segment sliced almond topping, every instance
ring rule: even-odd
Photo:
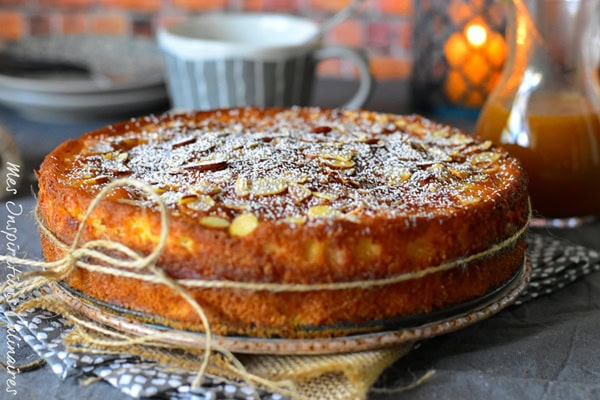
[[[473,142],[472,138],[466,135],[459,133],[453,134],[450,138],[451,143],[456,145],[463,144],[468,144]]]
[[[295,173],[289,171],[285,171],[282,175],[283,179],[289,182],[299,183],[305,183],[309,181],[310,179],[308,175],[304,174],[298,175]]]
[[[193,210],[198,211],[209,211],[216,203],[210,196],[206,195],[199,195],[195,200],[189,201],[185,203],[187,207]]]
[[[116,177],[123,177],[131,175],[133,172],[129,170],[124,170],[110,169],[109,172],[110,172]]]
[[[228,164],[226,160],[222,159],[216,159],[212,160],[205,160],[197,162],[184,165],[181,168],[189,170],[195,170],[203,172],[210,171],[216,171],[226,169]]]
[[[325,152],[319,153],[319,157],[326,160],[348,161],[351,161],[353,155],[351,152],[345,151],[333,151],[329,152]]]
[[[389,123],[385,123],[385,124],[382,131],[383,134],[391,134],[395,132],[397,132],[398,129],[397,129],[396,125],[390,122]]]
[[[287,185],[285,181],[281,179],[275,179],[259,178],[252,182],[250,189],[250,193],[256,196],[266,196],[279,194],[283,192],[287,189]]]
[[[189,136],[189,137],[182,138],[179,140],[173,143],[172,146],[173,149],[187,145],[191,144],[196,142],[197,138],[193,136]]]
[[[371,145],[377,144],[381,141],[377,138],[375,137],[371,137],[365,136],[359,139],[360,142]]]
[[[182,205],[193,202],[197,200],[198,200],[198,195],[194,194],[185,194],[187,195],[183,195],[178,201],[178,204]]]
[[[355,164],[352,160],[347,161],[337,160],[331,160],[327,159],[325,160],[321,160],[321,162],[325,165],[335,169],[345,169],[352,168],[356,165]]]
[[[399,128],[403,127],[407,125],[406,121],[402,119],[398,120],[396,120],[394,124]]]
[[[375,113],[374,118],[378,123],[384,124],[388,123],[389,119],[389,116],[386,114],[379,114]]]
[[[302,202],[308,198],[312,195],[312,192],[308,188],[303,185],[293,183],[289,183],[291,184],[288,184],[288,190],[290,194],[296,203],[298,204]]]
[[[230,209],[240,211],[247,211],[251,210],[251,206],[247,204],[241,204],[228,202],[224,202],[223,205],[224,206]]]
[[[99,176],[92,177],[86,180],[87,185],[88,184],[95,185],[97,184],[98,185],[104,184],[110,181],[110,177],[106,175],[97,175]]]
[[[458,170],[454,168],[448,168],[448,170],[451,174],[460,179],[463,179],[469,176],[469,172],[467,171],[462,170]]]
[[[328,126],[315,126],[317,127],[313,127],[310,131],[312,133],[324,134],[328,133],[332,131],[332,128]]]
[[[242,177],[238,177],[235,183],[234,188],[236,194],[241,197],[247,197],[250,193],[250,181],[247,179]]]
[[[232,236],[242,237],[246,236],[251,233],[257,228],[258,224],[258,218],[253,214],[247,213],[245,214],[240,214],[234,219],[229,227],[229,234]]]
[[[393,166],[395,167],[385,169],[384,174],[389,184],[393,185],[397,185],[402,183],[410,179],[413,173],[407,167]]]
[[[319,206],[314,206],[309,209],[307,213],[308,217],[313,218],[327,218],[341,216],[340,211],[331,206],[323,205],[317,205]]]
[[[410,124],[409,124],[407,128],[408,130],[413,132],[420,136],[425,136],[428,132],[427,128],[420,123],[419,122],[415,122]]]
[[[501,158],[501,154],[493,152],[483,152],[475,154],[470,158],[471,165],[472,164],[476,165],[479,164],[486,164],[493,163],[497,161]]]
[[[117,143],[118,148],[122,151],[126,151],[132,148],[141,144],[143,144],[147,141],[141,139],[133,138],[124,138]]]
[[[443,129],[442,129],[431,132],[433,133],[430,135],[435,138],[443,138],[447,136],[447,130]]]
[[[477,196],[471,195],[465,195],[467,196],[462,196],[460,197],[460,201],[462,205],[467,206],[479,203],[481,200],[481,198]]]
[[[362,204],[360,205],[352,210],[352,211],[346,213],[346,216],[353,217],[360,214],[361,213],[366,209],[366,205]]]
[[[354,188],[360,188],[361,186],[361,185],[358,181],[351,179],[347,178],[343,178],[341,179],[342,183],[343,183],[350,186]]]
[[[207,216],[200,218],[199,223],[204,226],[209,228],[222,229],[226,228],[230,226],[230,222],[226,219],[220,217],[214,216]]]
[[[302,216],[294,216],[292,217],[288,217],[283,220],[283,221],[288,223],[297,225],[301,225],[305,224],[307,220],[306,217]]]
[[[198,185],[192,190],[195,192],[202,194],[206,194],[210,195],[219,193],[222,190],[216,184],[206,181],[202,181],[198,183]]]
[[[484,169],[483,172],[488,175],[491,175],[497,173],[500,169],[498,165],[493,165],[489,167]]]
[[[483,150],[489,150],[492,146],[493,142],[489,140],[485,140],[479,147]]]
[[[429,148],[427,145],[419,141],[413,140],[409,140],[409,145],[415,150],[426,153],[428,152]]]
[[[452,161],[452,157],[445,151],[440,148],[436,147],[430,147],[428,150],[429,153],[434,156],[435,159],[448,162]]]
[[[337,196],[333,194],[322,192],[312,192],[312,196],[313,194],[316,198],[317,197],[327,200],[332,201],[337,199]]]

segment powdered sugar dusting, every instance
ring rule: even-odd
[[[393,216],[435,213],[436,209],[450,209],[467,207],[505,189],[514,178],[509,172],[513,160],[487,142],[481,143],[459,131],[415,116],[397,116],[365,112],[293,108],[262,117],[256,109],[231,110],[198,116],[190,115],[134,120],[122,131],[92,139],[89,147],[75,157],[64,180],[69,185],[81,185],[93,193],[113,179],[126,177],[143,181],[155,187],[168,207],[194,217],[209,215],[230,219],[241,213],[252,213],[264,220],[295,220],[322,218],[344,218],[352,220],[358,216],[382,214]],[[125,200],[138,200],[135,193],[129,192]]]

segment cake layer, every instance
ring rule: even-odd
[[[39,172],[39,216],[42,224],[62,242],[70,245],[92,200],[109,182],[125,177],[146,183],[156,191],[170,214],[169,238],[157,263],[170,277],[182,280],[219,280],[294,285],[365,281],[363,288],[301,292],[187,288],[209,316],[212,329],[220,333],[292,336],[303,334],[299,327],[359,323],[420,313],[480,296],[505,282],[521,265],[525,247],[523,238],[515,238],[502,249],[458,268],[386,286],[371,287],[368,282],[419,271],[484,251],[520,233],[527,222],[529,213],[525,174],[517,161],[504,151],[455,129],[419,117],[312,108],[268,109],[247,108],[141,118],[95,131],[61,145],[44,160]],[[101,201],[83,228],[83,240],[109,239],[148,255],[158,244],[161,226],[157,205],[134,187],[122,187]],[[178,294],[165,286],[78,269],[68,279],[68,285],[98,299],[154,315],[168,325],[201,330],[198,317]],[[44,235],[42,241],[45,256],[50,261],[62,256],[62,251]]]

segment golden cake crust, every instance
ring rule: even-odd
[[[170,236],[158,264],[171,278],[295,284],[312,284],[366,281],[415,272],[485,250],[517,233],[528,221],[528,205],[525,176],[518,162],[503,150],[475,140],[460,131],[419,117],[311,108],[269,109],[248,108],[142,118],[103,128],[62,144],[46,158],[39,170],[39,219],[60,241],[70,244],[92,199],[108,183],[122,176],[145,182],[157,190],[170,213]],[[523,262],[524,238],[520,238],[515,245],[463,267],[381,287],[301,292],[250,291],[237,289],[187,289],[208,314],[211,326],[217,333],[291,337],[341,333],[334,331],[305,331],[302,327],[356,324],[425,312],[480,296],[508,280]],[[97,299],[154,315],[157,321],[181,328],[200,329],[199,318],[182,299],[165,286],[78,269],[66,280],[69,285]],[[120,188],[99,204],[83,231],[83,240],[109,238],[146,255],[157,246],[161,223],[156,205],[132,188]],[[42,234],[43,253],[49,261],[61,257],[63,252]]]

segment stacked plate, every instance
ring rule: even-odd
[[[70,120],[103,119],[110,117],[125,117],[168,108],[168,97],[164,81],[162,57],[156,45],[151,39],[138,37],[102,35],[32,37],[6,44],[0,51],[0,103],[17,110],[34,119]]]

